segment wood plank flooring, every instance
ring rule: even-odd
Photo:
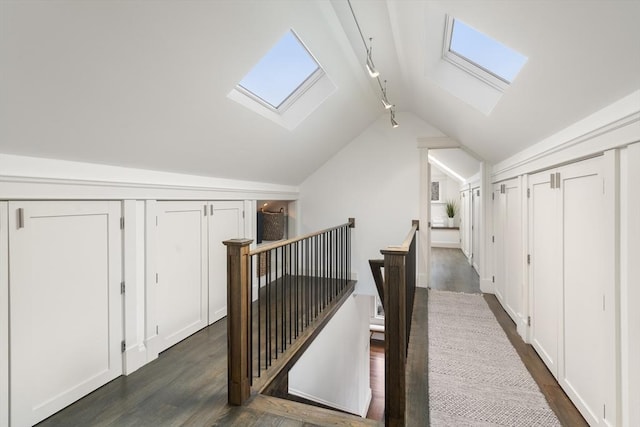
[[[227,404],[227,324],[225,318],[191,336],[162,353],[158,359],[146,365],[129,376],[122,376],[109,383],[40,423],[41,426],[237,426],[317,426],[332,425],[357,426],[380,425],[380,423],[351,415],[267,396],[254,394],[244,407],[232,407]]]
[[[195,334],[161,354],[159,358],[129,376],[120,377],[42,422],[41,426],[220,426],[228,425],[247,426],[382,425],[378,420],[383,420],[384,404],[377,406],[375,394],[370,409],[373,421],[350,415],[263,395],[254,395],[246,406],[233,408],[227,404],[226,318]],[[587,425],[532,348],[520,339],[513,323],[493,295],[485,295],[486,300],[512,343],[563,425],[572,426]],[[411,411],[428,411],[428,390],[426,381],[412,383],[409,379],[418,379],[427,371],[426,354],[427,330],[426,321],[415,320],[416,316],[426,315],[426,299],[419,296],[427,291],[418,287],[414,311],[414,320],[409,352],[408,385],[413,388],[408,394],[408,425],[427,425],[417,417],[425,414],[411,415]],[[380,380],[384,390],[384,351],[376,352],[372,344],[372,375],[371,388],[380,390],[376,378]],[[474,282],[447,288],[446,283],[437,288],[447,290],[474,289]],[[444,277],[450,284],[456,274],[438,273],[435,277]],[[468,270],[461,275],[475,280]],[[460,258],[450,253],[442,255],[452,259]],[[472,268],[467,264],[458,267],[462,269]],[[423,343],[416,348],[418,336]],[[384,393],[380,398],[384,401]]]
[[[517,332],[515,324],[504,310],[495,296],[491,294],[484,294],[483,296],[505,333],[526,367],[538,385],[553,411],[564,426],[579,427],[588,425],[584,419],[544,364],[532,346],[525,343]],[[431,277],[430,288],[455,292],[480,293],[478,274],[469,264],[461,249],[431,248]]]
[[[384,341],[372,339],[370,342],[370,385],[372,392],[372,397],[367,415],[368,419],[380,421],[384,421],[385,397],[385,356]]]
[[[531,375],[538,385],[549,404],[563,426],[579,427],[588,425],[577,409],[565,393],[531,345],[525,343],[518,334],[515,324],[503,308],[495,296],[491,294],[484,294],[483,296],[513,346]]]
[[[481,293],[479,285],[479,277],[476,271],[468,262],[466,257],[460,249],[446,248],[431,248],[431,267],[429,287],[433,289],[469,293]]]

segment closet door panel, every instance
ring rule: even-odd
[[[505,200],[504,196],[501,192],[502,184],[495,184],[492,197],[493,209],[493,243],[494,255],[493,259],[494,267],[493,281],[494,281],[495,294],[502,306],[506,308],[505,269],[505,237],[504,233],[505,219]]]
[[[244,205],[243,201],[224,201],[210,203],[209,230],[209,282],[208,319],[209,325],[227,315],[227,250],[222,242],[229,239],[245,237],[243,213]]]
[[[522,238],[522,207],[521,191],[518,178],[505,183],[504,206],[504,239],[505,243],[504,254],[505,273],[503,279],[505,283],[505,290],[506,310],[513,320],[517,323],[521,320],[523,303],[523,261]]]
[[[121,211],[120,202],[9,202],[10,292],[10,344],[11,426],[33,425],[122,374],[122,359],[120,348],[122,337],[122,298],[120,293],[121,267],[121,231],[119,225]]]
[[[158,216],[157,256],[158,262],[158,310],[159,332],[161,341],[160,350],[164,350],[194,333],[207,325],[207,223],[204,215],[205,203],[188,201],[178,202],[165,202],[157,202]]]
[[[603,182],[600,172],[600,159],[594,159],[561,169],[562,209],[564,278],[564,299],[563,360],[561,372],[561,383],[586,418],[592,425],[596,425],[602,411],[603,397],[601,386],[604,379],[604,363],[602,349],[602,338],[605,332],[603,328],[605,323],[603,307],[605,273],[602,261],[606,244],[603,233],[604,205]]]
[[[479,192],[481,191],[477,188],[472,190],[472,231],[471,235],[472,259],[472,264],[477,273],[479,270],[479,261],[480,243],[479,245],[480,228],[479,224],[480,218],[480,197]]]
[[[531,298],[530,306],[531,312],[531,328],[532,344],[553,375],[557,378],[558,372],[558,347],[560,314],[562,293],[559,266],[559,245],[557,199],[557,192],[550,187],[550,174],[545,172],[530,176],[530,197],[529,204],[530,214],[529,231],[530,253],[532,261],[530,270]]]

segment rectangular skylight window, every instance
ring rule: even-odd
[[[272,47],[241,81],[238,85],[240,89],[276,110],[281,110],[286,107],[285,102],[300,94],[322,74],[322,70],[314,58],[293,32],[289,31]]]
[[[503,90],[514,80],[527,61],[527,57],[501,43],[461,21],[448,15],[447,20],[447,29],[444,50],[444,58],[497,88]]]

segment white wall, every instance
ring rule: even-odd
[[[640,182],[640,90],[618,101],[505,160],[494,166],[490,177],[492,182],[500,182],[513,177],[522,176],[524,184],[528,183],[527,174],[580,160],[585,158],[604,154],[605,166],[603,189],[608,198],[606,204],[610,206],[606,222],[612,232],[607,235],[607,245],[610,249],[610,257],[601,261],[613,272],[608,275],[604,290],[607,303],[607,321],[616,326],[616,332],[608,335],[600,344],[606,353],[611,355],[613,365],[606,368],[616,373],[600,386],[605,394],[606,420],[602,421],[612,425],[635,426],[640,424],[640,409],[637,404],[640,400],[640,368],[637,362],[640,358],[640,317],[638,308],[640,301],[640,268],[634,260],[640,258],[640,227],[638,223],[640,208],[640,196],[636,183]],[[526,338],[530,334],[528,329],[518,331]],[[523,191],[523,206],[527,206],[526,191]],[[528,223],[526,214],[522,219]],[[530,286],[526,281],[525,290]]]
[[[640,265],[637,261],[640,257],[640,194],[636,185],[640,182],[640,143],[636,143],[621,151],[620,197],[621,201],[620,218],[620,256],[620,288],[621,360],[621,390],[622,426],[636,426],[640,424],[640,363],[640,309]]]
[[[289,393],[329,406],[365,417],[371,400],[370,378],[369,323],[370,297],[352,294],[321,332],[289,372]]]
[[[440,135],[439,131],[410,113],[400,113],[396,116],[400,126],[393,130],[390,125],[388,114],[383,114],[362,133],[302,183],[300,189],[301,224],[303,233],[346,222],[348,217],[356,217],[356,226],[353,230],[352,269],[358,280],[357,293],[376,294],[368,260],[383,258],[379,251],[389,245],[402,243],[411,227],[411,220],[419,218],[419,197],[420,155],[416,142],[418,137]]]
[[[458,181],[450,177],[443,171],[433,164],[431,166],[431,182],[440,181],[441,183],[441,191],[445,191],[441,196],[442,202],[431,202],[431,217],[432,225],[436,224],[437,219],[442,219],[444,222],[444,226],[447,226],[446,202],[452,200],[456,202],[458,208],[454,220],[454,226],[458,226],[459,222],[461,205],[460,200],[460,193],[461,183]],[[436,241],[436,236],[432,233],[432,241]]]
[[[0,199],[117,199],[223,200],[266,199],[294,200],[297,196],[298,188],[294,186],[174,173],[79,162],[12,155],[0,153]]]
[[[7,427],[9,424],[9,346],[5,344],[9,342],[9,316],[8,255],[8,206],[7,202],[0,202],[0,427]]]

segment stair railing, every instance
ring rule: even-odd
[[[384,260],[370,260],[370,266],[384,307],[385,329],[385,426],[405,426],[406,392],[406,364],[417,275],[416,266],[416,244],[420,221],[414,220],[411,228],[403,243],[397,246],[390,246],[380,251],[384,256]],[[381,273],[380,268],[384,268],[384,278]]]
[[[351,256],[351,228],[355,228],[355,219],[350,217],[347,223],[306,235],[250,250],[251,239],[233,239],[222,242],[227,246],[228,260],[227,328],[228,334],[228,402],[233,405],[242,405],[250,396],[254,380],[260,381],[258,392],[268,385],[266,378],[276,377],[274,373],[267,375],[267,371],[286,350],[294,346],[296,342],[321,314],[353,286],[350,287]]]

